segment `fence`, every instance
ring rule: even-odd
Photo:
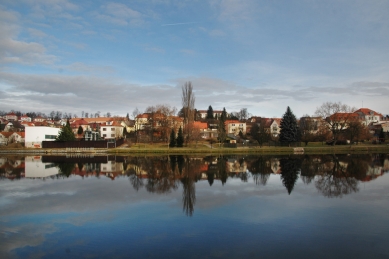
[[[42,141],[42,148],[60,148],[64,149],[69,148],[78,148],[76,149],[83,148],[114,148],[119,146],[123,144],[124,143],[124,139],[119,139],[115,141],[117,142],[106,141],[108,140],[98,141]]]

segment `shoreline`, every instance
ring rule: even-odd
[[[285,147],[264,147],[222,148],[216,147],[212,148],[196,147],[171,148],[163,147],[137,147],[123,148],[123,147],[108,149],[57,149],[43,149],[21,148],[0,148],[0,155],[14,155],[18,154],[23,155],[74,155],[78,154],[89,155],[157,155],[177,155],[200,154],[208,155],[209,154],[255,154],[260,155],[283,154],[287,155],[294,154],[328,154],[379,153],[389,153],[389,146],[387,143],[382,145],[361,145],[329,146]]]

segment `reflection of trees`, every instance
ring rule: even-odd
[[[184,166],[183,174],[183,178],[181,178],[181,181],[183,185],[183,212],[184,210],[187,216],[192,216],[194,211],[194,206],[196,201],[195,188],[195,183],[200,175],[199,173],[200,167],[202,163],[202,160],[198,159],[191,159],[187,157]]]
[[[223,156],[220,156],[217,160],[218,177],[221,181],[223,186],[227,181],[228,177],[226,162],[227,162],[227,158]]]
[[[145,185],[147,191],[155,193],[168,193],[173,189],[177,189],[178,187],[176,180],[175,174],[170,167],[170,162],[168,157],[158,157],[160,158],[148,159],[143,159],[144,168],[147,168],[147,181]]]
[[[318,179],[315,183],[316,188],[326,197],[342,197],[342,195],[347,194],[358,191],[358,182],[356,178],[355,178],[347,172],[348,162],[355,163],[352,161],[340,161],[339,158],[334,155],[332,156],[323,156],[323,169],[322,173],[318,178]]]
[[[182,200],[183,204],[183,210],[186,214],[188,216],[192,216],[194,211],[194,207],[196,199],[195,190],[195,185],[193,179],[192,179],[189,177],[185,177],[181,179],[181,181],[183,185],[183,196]]]
[[[251,173],[253,177],[254,182],[258,185],[261,184],[265,186],[272,172],[270,167],[270,163],[267,159],[262,156],[260,156],[253,162],[249,163],[248,168],[248,169]]]
[[[65,176],[68,177],[70,176],[75,167],[75,163],[69,163],[63,162],[65,163],[57,163],[56,166],[58,167],[59,171],[59,175]]]
[[[286,159],[280,159],[281,175],[281,179],[284,185],[287,189],[289,194],[291,193],[298,178],[298,174],[301,169],[301,160],[298,158],[288,158]]]
[[[308,184],[312,182],[317,174],[319,174],[322,169],[322,167],[320,161],[317,156],[311,156],[307,155],[302,159],[301,168],[301,174],[302,181],[306,184]]]

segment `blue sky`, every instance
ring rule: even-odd
[[[75,113],[80,116],[82,111],[93,113],[97,112],[124,115],[137,108],[142,112],[148,105],[165,104],[181,108],[181,85],[190,80],[194,86],[197,109],[207,109],[210,104],[215,109],[226,108],[229,113],[246,107],[253,116],[281,117],[289,105],[297,116],[305,114],[313,115],[317,106],[328,101],[339,101],[358,108],[364,106],[385,114],[389,114],[389,21],[388,17],[389,2],[385,0],[360,1],[356,0],[331,1],[299,0],[292,1],[232,0],[183,0],[81,1],[59,0],[2,0],[0,6],[0,110],[40,111],[48,113],[53,110]]]

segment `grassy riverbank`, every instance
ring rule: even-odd
[[[124,154],[238,154],[242,153],[253,154],[288,154],[301,153],[293,147],[264,146],[262,147],[247,147],[229,148],[221,147],[217,144],[212,145],[212,148],[209,144],[203,143],[198,144],[192,144],[187,147],[177,148],[170,148],[165,144],[141,144],[133,145],[130,147],[122,147],[108,150],[107,153]],[[373,152],[382,153],[389,153],[389,145],[377,145],[367,144],[335,146],[322,145],[321,143],[309,143],[309,146],[302,146],[305,154],[348,153],[369,153]]]
[[[330,146],[319,143],[309,143],[308,146],[300,146],[303,148],[303,152],[297,150],[293,147],[264,146],[262,147],[246,147],[230,148],[222,147],[217,144],[212,145],[212,146],[205,142],[206,143],[190,144],[189,146],[180,148],[169,148],[167,144],[134,144],[130,146],[125,145],[121,147],[110,149],[36,149],[19,147],[0,147],[0,154],[50,154],[54,155],[59,154],[76,153],[121,154],[119,155],[136,154],[134,155],[141,154],[159,155],[170,154],[224,154],[292,154],[296,153],[313,154],[332,154],[375,153],[389,153],[389,144],[375,145],[370,144],[348,145]]]

